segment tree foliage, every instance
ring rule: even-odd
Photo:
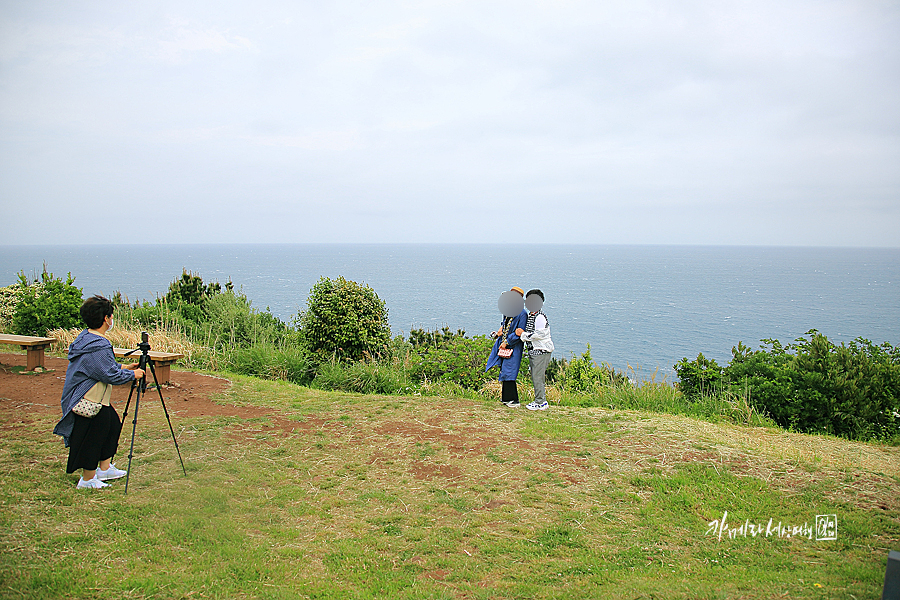
[[[185,317],[197,323],[207,320],[208,314],[208,303],[210,299],[221,293],[223,287],[217,282],[205,283],[199,274],[183,269],[182,277],[174,279],[162,301],[178,311]],[[233,286],[230,281],[225,285],[227,291],[232,291]]]
[[[698,397],[711,394],[722,387],[722,368],[715,360],[707,358],[700,352],[694,361],[689,361],[686,357],[674,366],[680,380],[679,387],[687,397]],[[739,348],[743,346],[739,342]]]
[[[298,314],[295,321],[308,350],[321,360],[332,356],[342,360],[357,360],[382,354],[390,341],[390,331],[387,305],[370,286],[339,277],[333,280],[323,276],[311,289],[307,302],[307,310]]]
[[[188,271],[184,269],[181,277],[173,280],[165,297],[166,300],[172,302],[180,302],[200,306],[204,304],[207,299],[216,294],[221,292],[221,286],[218,282],[205,284],[200,276]]]
[[[900,436],[900,350],[887,343],[877,346],[860,337],[848,344],[836,345],[816,330],[810,330],[806,335],[785,346],[777,340],[766,339],[759,350],[753,350],[740,343],[732,351],[732,361],[724,368],[699,356],[697,362],[684,359],[675,365],[685,394],[696,397],[704,393],[704,382],[711,389],[744,386],[750,391],[751,401],[756,409],[767,414],[781,426],[804,432],[833,434],[853,439],[895,439]]]
[[[15,313],[12,318],[11,328],[14,334],[45,336],[49,330],[60,328],[66,329],[76,327],[82,324],[79,310],[82,303],[82,290],[74,286],[74,278],[69,272],[65,280],[55,277],[52,273],[48,273],[45,266],[40,279],[35,278],[30,283],[23,271],[19,273],[20,287]]]

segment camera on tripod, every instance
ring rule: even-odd
[[[144,352],[149,352],[151,348],[149,342],[149,334],[145,331],[141,331],[141,341],[138,346],[137,350]]]
[[[136,352],[141,352],[139,363],[139,368],[144,370],[144,377],[133,380],[123,415],[123,422],[128,413],[132,397],[135,396],[132,438],[128,457],[129,461],[128,473],[126,477],[125,492],[127,494],[132,462],[138,414],[141,396],[146,392],[148,373],[152,374],[155,386],[168,423],[177,454],[183,470],[186,477],[186,471],[168,411],[162,394],[161,387],[157,378],[154,363],[149,354],[151,347],[149,341],[149,334],[145,331],[141,331],[141,341],[136,348],[125,354],[126,357]]]

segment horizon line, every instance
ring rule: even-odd
[[[2,243],[0,248],[57,247],[118,247],[129,246],[133,247],[152,246],[271,246],[440,246],[529,247],[533,246],[550,247],[574,246],[589,247],[672,247],[695,248],[744,248],[843,249],[900,250],[900,244],[894,246],[880,245],[871,246],[842,244],[834,245],[804,244],[738,244],[716,243],[665,243],[567,242],[516,242],[508,243],[486,242],[412,242],[396,241],[394,242],[158,242],[126,243],[120,242],[98,243],[76,243],[18,244]]]

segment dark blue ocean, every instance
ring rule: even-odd
[[[634,367],[645,380],[659,368],[659,375],[669,375],[676,361],[702,353],[724,363],[739,340],[755,348],[764,337],[790,342],[814,327],[838,343],[860,338],[900,345],[900,249],[741,247],[526,245],[395,245],[188,245],[104,246],[0,246],[0,286],[16,283],[18,271],[39,274],[44,263],[56,276],[71,272],[86,295],[120,292],[132,299],[153,299],[165,293],[170,282],[185,268],[210,281],[232,281],[259,307],[288,322],[304,306],[308,292],[320,277],[343,277],[370,285],[387,304],[394,334],[407,334],[411,328],[462,328],[470,335],[487,333],[499,325],[498,296],[512,286],[543,289],[557,358],[583,352],[589,343],[594,359],[622,370]]]

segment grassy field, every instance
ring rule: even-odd
[[[189,476],[182,475],[161,408],[153,402],[142,406],[129,494],[121,481],[100,492],[75,491],[74,476],[64,475],[65,453],[52,431],[55,414],[30,423],[4,423],[0,437],[0,549],[0,598],[880,598],[888,549],[900,549],[900,448],[640,412],[555,407],[544,413],[507,409],[495,402],[414,397],[359,396],[310,390],[287,383],[235,377],[232,389],[218,401],[239,407],[213,417],[172,416]],[[816,515],[836,515],[836,540],[816,540]],[[804,530],[789,537],[773,531],[778,523]],[[762,533],[736,529],[748,522],[762,525]],[[127,464],[126,434],[118,464]],[[727,511],[727,529],[716,525]]]

